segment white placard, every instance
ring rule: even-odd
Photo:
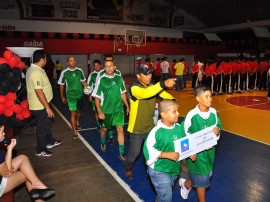
[[[180,156],[178,160],[180,161],[181,160],[191,156],[191,155],[196,154],[213,146],[217,144],[217,136],[214,134],[213,129],[216,126],[211,126],[192,134],[188,136],[174,141],[174,145],[176,153],[177,152],[179,152]]]

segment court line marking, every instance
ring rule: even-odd
[[[232,104],[228,102],[227,103],[232,105],[236,107],[227,108],[223,108],[222,110],[222,108],[216,111],[219,111],[217,112],[222,111],[228,110],[241,108],[245,108],[261,105],[268,104],[269,102],[260,103],[256,104],[248,105],[240,106]],[[270,110],[257,109],[251,108],[250,108],[249,109],[257,110],[268,111]]]
[[[102,158],[87,141],[81,136],[79,132],[78,133],[79,138],[89,150],[97,159],[105,168],[115,179],[134,200],[134,201],[139,202],[143,201],[144,200],[140,199],[138,195],[131,189],[129,185],[120,178],[117,174]],[[65,121],[67,125],[71,128],[71,124],[70,123],[65,117],[56,107],[53,103],[52,105],[53,107],[64,121]],[[88,128],[91,129],[97,129],[95,128]]]

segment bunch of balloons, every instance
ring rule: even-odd
[[[29,110],[29,106],[27,100],[20,101],[16,100],[16,92],[20,89],[21,85],[21,77],[22,71],[25,67],[25,63],[21,59],[21,58],[9,50],[6,50],[3,55],[3,57],[0,57],[0,120],[1,122],[14,127],[18,127],[21,121],[30,117],[31,115]]]

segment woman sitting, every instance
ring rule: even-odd
[[[16,144],[16,139],[11,139],[9,143],[4,143],[3,139],[5,138],[4,125],[0,122],[0,139],[7,147],[7,151],[6,155],[1,149],[0,152],[0,198],[4,194],[12,190],[23,183],[26,183],[26,186],[30,194],[31,198],[37,201],[42,201],[54,195],[54,190],[50,188],[43,184],[36,174],[27,156],[23,155],[20,155],[12,159],[12,151]]]

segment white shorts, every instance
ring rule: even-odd
[[[7,177],[2,177],[2,180],[0,186],[0,198],[3,194],[7,183]]]

